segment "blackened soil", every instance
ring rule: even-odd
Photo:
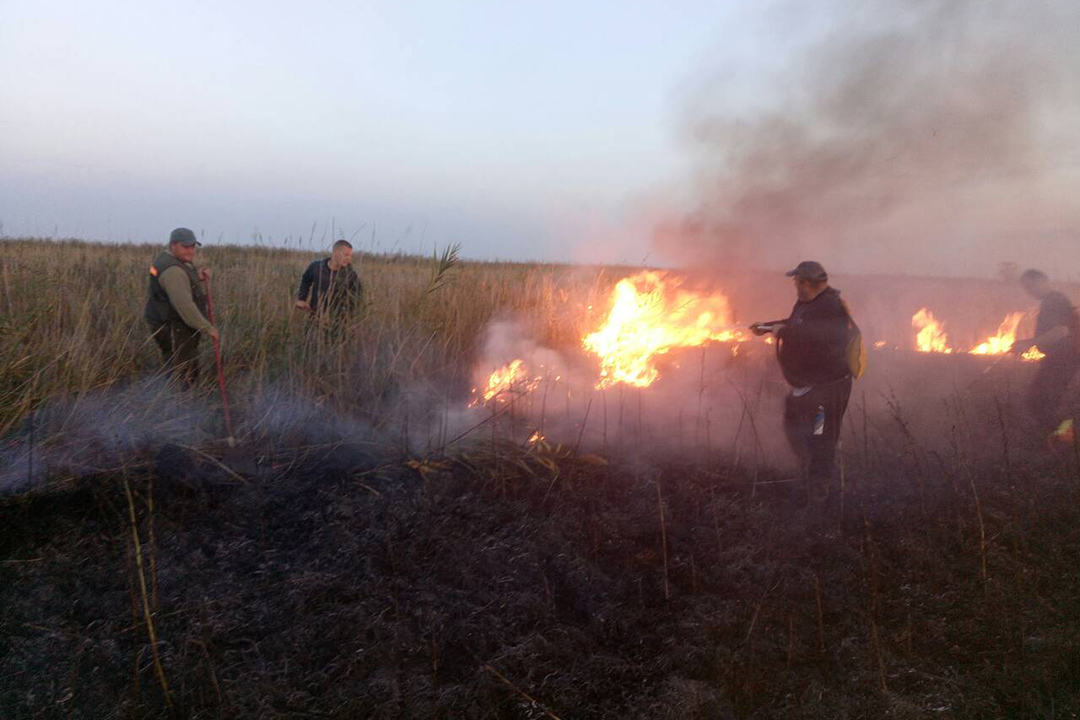
[[[156,451],[126,476],[86,478],[73,489],[0,506],[0,717],[359,718],[911,718],[1074,717],[1080,706],[1080,511],[1075,470],[1066,464],[1027,469],[961,468],[924,476],[898,466],[848,470],[843,495],[813,495],[805,507],[784,484],[752,487],[750,472],[679,464],[611,465],[540,449],[488,448],[437,462],[380,462],[360,448],[341,446],[290,458],[264,456],[242,483],[206,460]],[[149,638],[125,484],[131,491],[157,653]]]

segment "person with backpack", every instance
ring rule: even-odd
[[[829,487],[834,469],[836,449],[854,378],[861,376],[865,368],[865,351],[860,333],[838,291],[828,285],[828,274],[819,262],[804,261],[785,275],[793,278],[797,300],[788,318],[767,323],[755,323],[749,327],[756,335],[773,334],[776,339],[778,360],[785,379],[793,387],[785,401],[784,426],[788,440],[803,465],[803,473],[809,487]]]
[[[1053,289],[1046,273],[1036,269],[1029,269],[1020,276],[1021,285],[1028,294],[1040,302],[1034,337],[1016,341],[1010,350],[1019,355],[1035,347],[1044,354],[1027,392],[1026,403],[1040,439],[1046,438],[1056,427],[1060,430],[1049,437],[1064,436],[1071,423],[1061,426],[1064,405],[1069,404],[1069,389],[1080,370],[1080,315],[1065,294]],[[1070,415],[1075,407],[1065,407]]]
[[[149,289],[144,314],[152,335],[162,354],[164,372],[191,387],[199,377],[199,342],[202,334],[217,339],[220,333],[207,317],[207,299],[203,284],[209,276],[209,267],[197,267],[194,263],[200,242],[189,228],[176,228],[171,234],[167,250],[160,252],[153,261],[149,270]]]

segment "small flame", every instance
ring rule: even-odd
[[[874,347],[879,349],[885,346],[886,345],[886,341],[878,341],[874,343]]]
[[[1020,322],[1024,316],[1024,312],[1016,312],[1007,315],[1000,325],[996,334],[969,351],[971,354],[982,355],[998,355],[1008,352],[1016,340],[1016,333]]]
[[[510,401],[516,395],[523,395],[535,389],[540,382],[542,378],[538,376],[530,376],[523,360],[515,359],[508,364],[492,372],[482,395],[471,402],[470,407],[488,403],[492,401],[503,403]],[[473,393],[478,395],[478,390],[474,388]]]
[[[1042,360],[1045,356],[1045,354],[1039,350],[1038,346],[1033,346],[1027,351],[1021,354],[1021,358],[1027,361],[1037,361]]]
[[[916,350],[920,352],[951,353],[952,349],[948,346],[948,339],[941,322],[937,321],[927,308],[922,308],[913,315],[911,322],[913,327],[918,330],[916,338]]]
[[[544,441],[545,437],[537,430],[532,433],[527,442],[529,444],[535,444]]]
[[[680,279],[664,272],[644,271],[617,282],[612,295],[611,309],[603,326],[583,339],[583,346],[600,358],[600,378],[596,385],[599,390],[622,383],[636,387],[648,387],[660,376],[655,364],[658,357],[674,349],[700,346],[707,342],[741,340],[743,334],[730,328],[730,315],[727,298],[721,294],[706,295],[680,289]]]

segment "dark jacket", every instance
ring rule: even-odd
[[[779,331],[777,354],[785,377],[792,386],[801,387],[827,384],[839,381],[851,374],[847,356],[847,347],[851,334],[851,320],[837,290],[829,287],[812,300],[796,302],[789,318],[783,321],[786,325]]]
[[[168,252],[160,252],[150,266],[149,275],[148,299],[143,315],[152,328],[156,329],[168,323],[185,322],[174,306],[160,280],[161,275],[171,268],[178,267],[186,274],[191,286],[191,298],[198,313],[205,317],[207,313],[207,301],[205,291],[199,280],[197,272],[191,263],[184,263]]]
[[[1039,336],[1059,326],[1068,328],[1069,336],[1051,345],[1038,349],[1046,355],[1048,360],[1074,362],[1080,359],[1080,319],[1075,308],[1066,296],[1057,291],[1052,291],[1041,299],[1035,334]]]
[[[321,312],[326,310],[339,311],[349,311],[354,309],[362,299],[362,288],[358,275],[350,265],[334,271],[329,268],[329,258],[312,262],[302,275],[297,296],[299,300],[307,300],[314,312]]]

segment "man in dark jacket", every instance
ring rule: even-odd
[[[1040,270],[1030,269],[1021,274],[1021,284],[1027,293],[1041,302],[1034,337],[1016,341],[1011,350],[1016,353],[1024,353],[1036,346],[1045,356],[1040,362],[1027,396],[1028,409],[1035,421],[1040,437],[1046,437],[1061,421],[1061,408],[1071,384],[1080,369],[1080,320],[1076,309],[1065,295],[1051,288],[1048,276]]]
[[[182,379],[190,386],[198,377],[198,348],[201,335],[206,334],[213,338],[218,338],[218,331],[206,317],[207,305],[205,292],[202,284],[209,276],[209,268],[197,269],[193,263],[200,245],[192,231],[186,228],[177,228],[171,233],[168,249],[158,254],[149,268],[149,292],[144,314],[154,339],[162,353],[164,371],[175,377]]]
[[[347,240],[339,240],[333,244],[331,256],[311,263],[302,275],[295,305],[299,309],[310,312],[317,317],[353,311],[362,298],[362,287],[357,274],[351,266],[353,255],[352,245]]]
[[[776,337],[778,358],[785,378],[793,388],[785,404],[785,431],[793,449],[803,462],[807,478],[811,484],[829,486],[833,472],[835,453],[852,386],[852,377],[847,352],[854,325],[838,291],[828,286],[828,274],[818,262],[806,261],[785,274],[793,278],[798,298],[789,318],[768,323],[756,323],[750,327],[759,336],[770,332]]]

